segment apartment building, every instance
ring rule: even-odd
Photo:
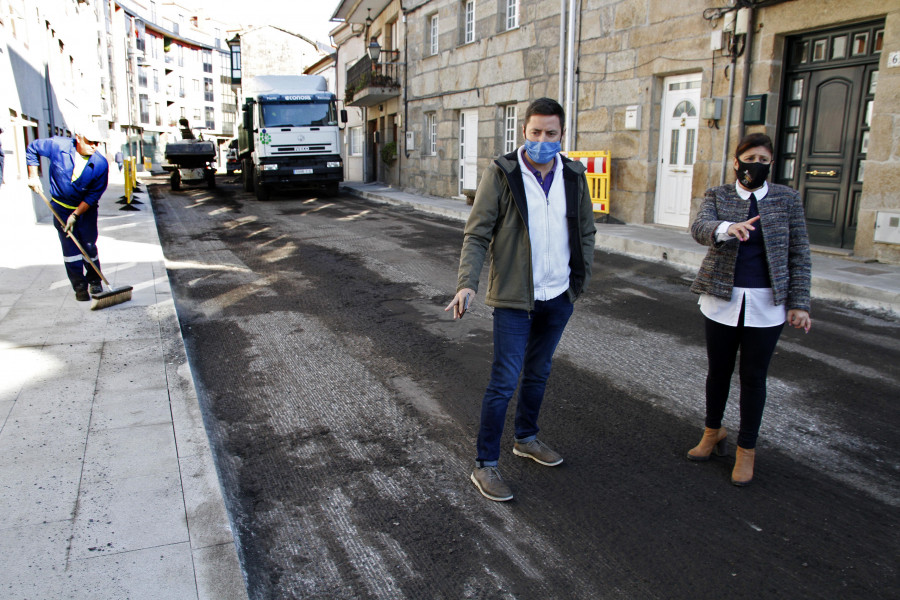
[[[230,51],[225,40],[230,32],[227,25],[191,12],[174,2],[158,3],[151,0],[61,0],[37,3],[27,0],[0,0],[0,127],[4,130],[0,137],[6,155],[3,194],[25,189],[25,148],[34,138],[71,134],[85,119],[95,122],[106,135],[102,150],[111,161],[117,151],[138,158],[140,164],[155,171],[161,169],[165,143],[176,131],[178,118],[185,117],[206,136],[214,137],[223,148],[236,133],[237,98],[231,85]],[[10,203],[14,215],[25,223],[46,216],[46,209],[39,201],[30,204]]]
[[[776,159],[771,180],[793,186],[803,194],[811,240],[819,248],[900,264],[900,6],[897,2],[820,0],[591,0],[374,0],[364,3],[343,0],[335,10],[339,94],[362,111],[359,136],[348,135],[348,150],[361,150],[362,180],[374,179],[423,193],[453,197],[473,188],[489,160],[521,144],[522,114],[529,101],[542,95],[558,98],[567,110],[567,150],[609,150],[612,156],[611,218],[616,221],[687,229],[706,188],[733,180],[729,158],[743,133],[766,132],[776,143]],[[365,62],[372,42],[390,52],[386,60]],[[397,150],[394,162],[384,162],[384,147],[393,141]],[[366,77],[378,84],[341,88]]]
[[[186,118],[194,130],[216,140],[221,150],[219,163],[224,165],[224,154],[228,141],[236,135],[237,98],[231,85],[231,52],[225,40],[231,31],[227,25],[191,12],[189,8],[176,3],[137,2],[116,1],[112,11],[112,40],[110,44],[112,77],[116,83],[117,105],[122,108],[118,125],[126,140],[127,155],[138,157],[148,170],[160,171],[165,160],[164,149],[169,139],[178,138],[179,119]]]
[[[71,134],[75,126],[88,118],[105,125],[112,117],[112,89],[108,80],[103,76],[108,66],[108,58],[102,50],[107,23],[103,5],[87,5],[73,0],[40,6],[25,0],[0,0],[0,128],[4,129],[0,137],[5,155],[4,184],[0,193],[9,198],[16,188],[23,188],[27,175],[25,152],[27,145],[36,138]],[[4,202],[4,221],[9,224],[34,221],[35,214],[49,214],[41,201],[31,202]]]

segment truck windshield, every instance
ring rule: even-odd
[[[335,106],[333,101],[324,101],[320,102],[278,102],[261,104],[262,122],[262,127],[279,127],[334,126],[338,124]]]

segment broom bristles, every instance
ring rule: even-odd
[[[96,310],[126,302],[132,299],[133,286],[128,286],[123,288],[102,292],[99,294],[92,296],[91,310]]]

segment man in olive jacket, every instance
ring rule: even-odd
[[[522,375],[516,412],[514,454],[551,467],[563,462],[562,456],[537,439],[539,414],[553,356],[573,308],[573,303],[584,290],[590,278],[596,229],[584,165],[559,155],[564,123],[564,109],[554,100],[543,98],[533,101],[526,111],[523,129],[525,144],[514,152],[495,159],[482,176],[466,226],[458,274],[457,294],[445,310],[453,310],[454,318],[462,318],[475,296],[486,253],[490,251],[490,274],[485,303],[494,308],[494,356],[490,381],[483,399],[475,469],[470,478],[484,497],[497,501],[511,500],[514,496],[497,469],[500,445],[507,407]]]

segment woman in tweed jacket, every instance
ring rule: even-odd
[[[741,486],[749,484],[753,477],[756,443],[766,397],[767,369],[785,322],[796,328],[810,329],[810,253],[805,218],[799,193],[786,186],[766,183],[773,154],[772,140],[764,134],[751,134],[742,139],[734,156],[735,184],[708,189],[691,230],[694,240],[710,247],[690,290],[701,295],[699,303],[705,317],[708,363],[706,386],[706,421],[702,440],[686,454],[691,461],[707,461],[714,450],[720,455],[724,454],[727,433],[722,422],[737,353],[740,348],[740,425],[732,483]]]

